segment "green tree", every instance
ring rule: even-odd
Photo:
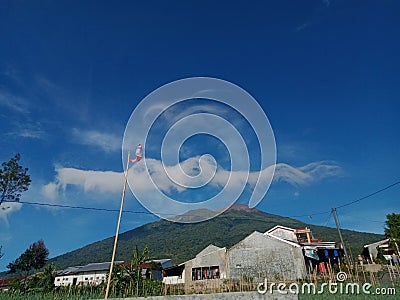
[[[39,285],[43,290],[45,292],[49,292],[53,291],[54,287],[54,282],[56,270],[55,266],[51,264],[52,265],[47,265],[44,269],[40,280]]]
[[[396,240],[400,240],[400,214],[399,214],[391,213],[393,214],[389,214],[386,216],[387,218],[385,225],[385,235],[388,239],[389,238]]]
[[[10,270],[9,273],[19,272],[23,274],[25,278],[28,276],[30,271],[34,269],[35,270],[42,268],[45,264],[47,260],[49,253],[48,249],[46,248],[43,240],[39,240],[31,245],[25,252],[21,254],[21,256],[14,261],[8,264],[7,267]]]
[[[3,162],[0,171],[0,205],[5,201],[14,201],[18,202],[20,199],[21,193],[28,190],[31,180],[29,175],[27,174],[28,168],[24,168],[18,163],[21,157],[19,153],[12,158],[7,162]]]
[[[29,249],[32,253],[33,257],[32,265],[33,269],[37,270],[43,267],[48,259],[49,251],[46,247],[43,240],[39,240],[31,245]]]
[[[385,223],[385,236],[390,239],[390,244],[393,249],[397,250],[398,255],[399,254],[400,236],[400,214],[391,213],[393,214],[391,214],[386,215],[387,219]]]
[[[133,296],[142,296],[145,284],[142,275],[142,264],[148,259],[149,251],[148,247],[146,246],[140,251],[137,246],[136,246],[133,252],[133,258],[130,265],[116,265],[113,270],[111,281],[111,289],[115,297],[116,296],[120,296],[124,297]]]

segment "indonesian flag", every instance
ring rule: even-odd
[[[133,163],[133,162],[137,162],[141,160],[142,158],[143,153],[142,146],[141,144],[138,144],[135,154],[137,156],[133,159],[128,160]]]

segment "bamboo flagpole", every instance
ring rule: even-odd
[[[114,243],[109,273],[106,290],[105,297],[105,299],[108,299],[111,280],[114,262],[115,260],[115,256],[117,245],[120,226],[122,215],[123,208],[127,182],[129,166],[130,161],[131,162],[137,162],[141,160],[142,156],[142,146],[143,145],[139,144],[136,150],[136,155],[135,159],[130,160],[130,151],[128,151],[128,154],[126,167],[124,177],[124,182],[122,195],[120,207],[119,215]]]

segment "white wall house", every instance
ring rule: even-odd
[[[97,285],[102,283],[106,281],[106,276],[109,271],[110,266],[110,262],[105,262],[101,263],[93,263],[83,266],[70,267],[64,270],[57,272],[54,282],[55,286],[90,285]],[[124,262],[119,261],[115,264],[120,264]]]

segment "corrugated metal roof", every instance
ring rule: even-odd
[[[168,268],[174,265],[171,259],[154,259],[156,260],[152,260],[146,261],[146,263],[150,263],[152,262],[161,264],[161,266],[163,269]]]
[[[57,275],[61,276],[64,275],[80,273],[84,272],[103,271],[108,271],[110,267],[110,262],[103,262],[99,263],[91,263],[84,266],[69,267],[65,269],[58,272],[57,271]],[[118,261],[114,263],[117,264],[121,264],[124,262],[122,261]]]

